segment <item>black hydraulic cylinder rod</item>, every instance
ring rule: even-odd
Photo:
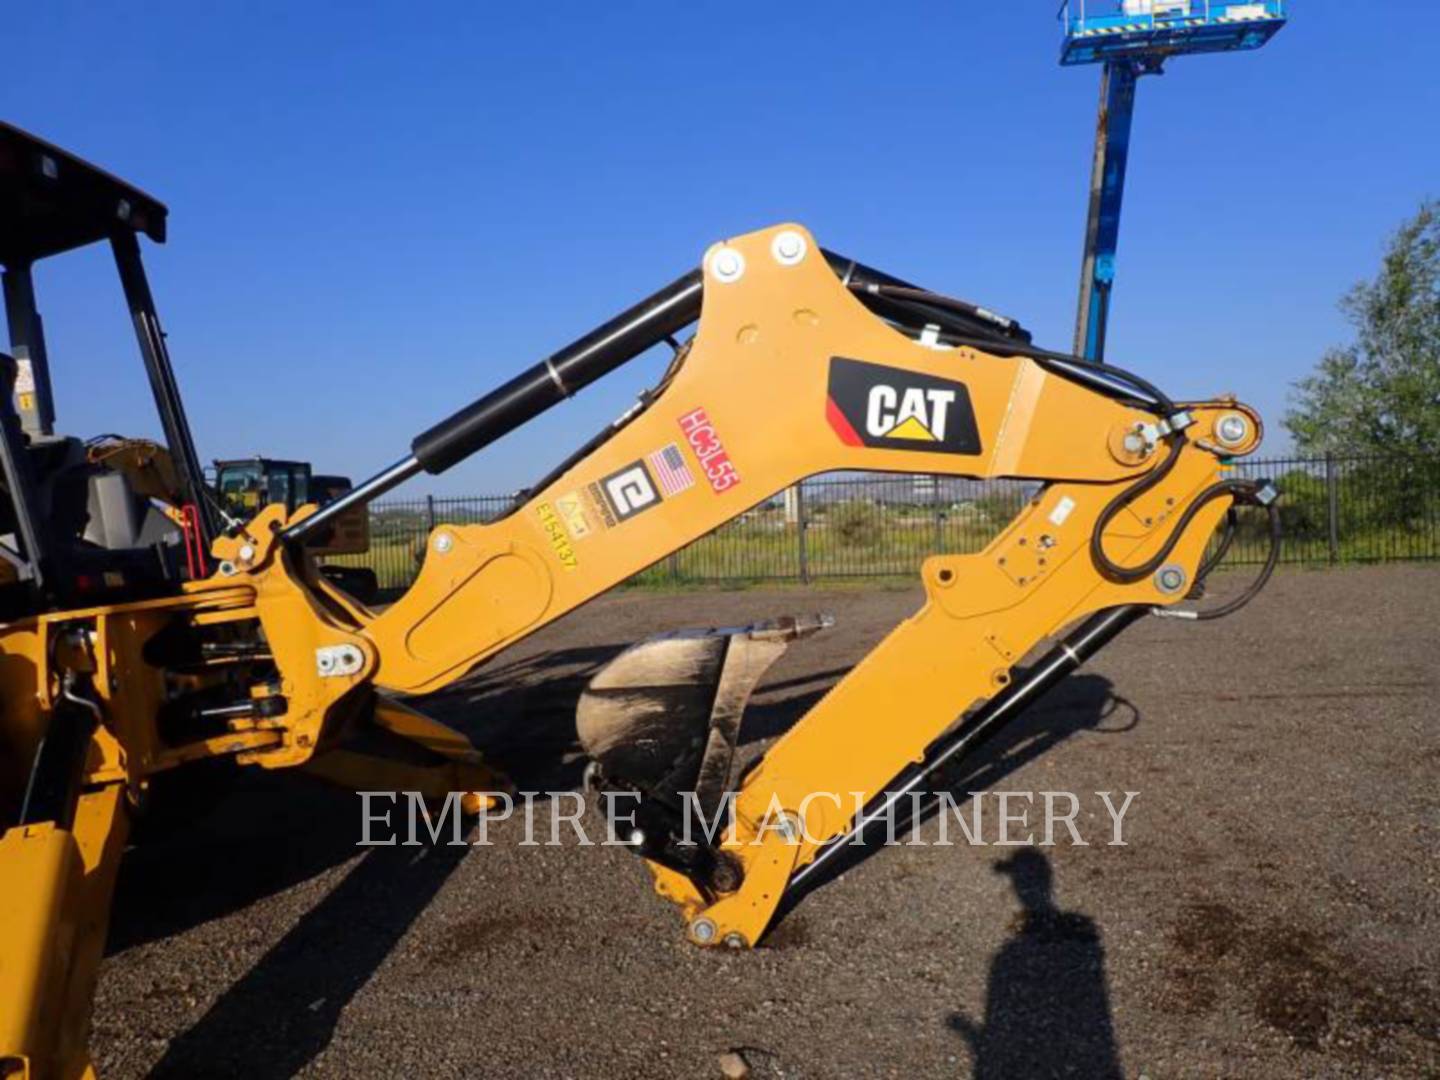
[[[17,824],[25,825],[51,821],[66,829],[72,828],[81,778],[91,737],[100,721],[99,709],[92,701],[75,695],[67,682],[61,697],[56,702],[50,714],[48,727],[35,753]]]
[[[421,465],[413,455],[409,455],[320,508],[317,512],[283,531],[280,536],[282,542],[288,544],[296,543],[354,507],[365,505],[422,471]]]
[[[422,471],[439,474],[699,319],[704,280],[698,269],[688,273],[421,434],[412,443],[412,453],[280,534],[285,543],[295,543],[351,508],[367,504]]]
[[[928,323],[969,336],[1028,343],[1032,335],[1015,320],[960,300],[968,310],[962,311],[954,307],[937,308],[928,304],[918,296],[929,291],[906,281],[827,249],[823,253],[833,271],[876,315],[918,330]],[[906,292],[918,295],[901,298]]]
[[[282,541],[294,544],[350,508],[367,504],[422,471],[437,475],[649,349],[699,319],[703,292],[703,274],[696,268],[413,439],[411,453],[282,533]],[[846,282],[912,288],[908,283],[827,250],[823,255],[837,274]],[[912,322],[920,304],[898,305],[874,296],[866,299],[878,312],[908,317]],[[963,320],[965,330],[996,332],[981,320]],[[936,312],[936,317],[958,318],[954,313]]]
[[[688,273],[425,432],[412,441],[412,454],[426,472],[438,474],[689,325],[699,318],[703,285],[699,269]]]
[[[1151,608],[1146,605],[1127,605],[1103,610],[1085,621],[1051,650],[1018,681],[993,698],[954,731],[931,746],[923,762],[904,771],[892,781],[880,799],[862,813],[847,832],[819,849],[815,858],[792,877],[786,891],[788,896],[855,845],[875,822],[886,819],[896,805],[947,764],[975,749],[1023,712]]]

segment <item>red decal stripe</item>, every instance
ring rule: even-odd
[[[826,417],[832,428],[844,443],[853,446],[864,446],[863,442],[849,421],[844,415],[833,399],[827,396],[826,409]]]

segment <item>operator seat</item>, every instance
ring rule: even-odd
[[[0,478],[0,593],[0,618],[35,613],[55,602],[67,607],[90,606],[172,593],[179,589],[184,540],[180,529],[132,488],[123,472],[90,461],[85,443],[71,436],[31,436],[23,431],[14,407],[13,388],[18,366],[12,356],[0,351],[0,433],[9,463]],[[34,561],[37,554],[44,565],[43,596],[36,596]],[[29,520],[39,552],[27,551],[22,515]]]

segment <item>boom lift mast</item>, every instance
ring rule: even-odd
[[[738,779],[731,767],[746,696],[785,643],[822,628],[804,619],[668,637],[639,645],[597,674],[582,702],[576,728],[602,783],[638,796],[633,844],[697,945],[755,946],[777,914],[883,806],[977,744],[1144,612],[1175,612],[1219,561],[1205,546],[1235,504],[1265,504],[1278,541],[1272,489],[1231,476],[1228,461],[1259,446],[1259,415],[1234,399],[1176,403],[1138,375],[1035,347],[1017,323],[823,250],[801,226],[779,225],[711,246],[699,267],[420,435],[398,462],[325,507],[272,505],[213,540],[214,574],[80,603],[38,598],[0,624],[0,813],[0,1063],[43,1077],[85,1073],[89,1009],[114,874],[129,820],[154,775],[207,757],[263,768],[300,768],[360,788],[465,794],[470,813],[509,787],[459,734],[405,706],[394,695],[432,691],[762,501],[813,474],[842,469],[1033,479],[1041,486],[1017,519],[978,555],[933,554],[922,567],[925,601]],[[693,323],[696,329],[640,405],[584,444],[498,522],[436,527],[416,584],[385,611],[370,610],[323,577],[303,541],[328,522],[422,471],[436,475]],[[688,791],[712,806],[733,798],[734,829],[691,843],[680,818]],[[377,736],[412,744],[403,759],[374,752]],[[1199,618],[1233,611],[1262,586],[1272,562],[1240,598]],[[9,395],[0,395],[5,432],[18,430]],[[133,237],[133,221],[107,215],[105,228]],[[1058,642],[1037,666],[1018,666],[1048,640]],[[45,148],[15,139],[22,165]],[[34,449],[12,437],[4,444],[28,463]],[[858,793],[867,801],[861,812],[834,793]]]
[[[1081,277],[1074,352],[1090,360],[1104,360],[1110,300],[1115,276],[1120,221],[1138,79],[1143,75],[1162,73],[1165,60],[1177,55],[1255,49],[1267,43],[1286,23],[1284,0],[1225,2],[1218,0],[1065,0],[1059,14],[1064,30],[1061,65],[1103,64]]]

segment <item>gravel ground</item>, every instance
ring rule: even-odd
[[[524,847],[520,820],[492,826],[492,848],[358,848],[359,799],[294,776],[215,777],[203,786],[227,793],[219,805],[153,820],[124,865],[97,1001],[93,1046],[102,1075],[462,1075],[496,1077],[721,1077],[722,1054],[738,1054],[754,1076],[1440,1076],[1440,732],[1436,709],[1440,568],[1398,567],[1279,575],[1256,605],[1220,624],[1143,621],[993,746],[958,789],[1079,792],[1081,847],[1060,830],[1055,847],[903,846],[883,849],[806,898],[755,952],[705,952],[683,944],[677,912],[652,894],[641,863],[618,847]],[[471,732],[524,782],[573,783],[573,733],[563,712],[526,709],[527,689],[543,679],[572,690],[614,648],[655,630],[822,609],[838,616],[834,630],[798,645],[772,670],[746,721],[751,755],[793,720],[918,601],[914,591],[797,590],[610,596],[536,637],[431,704]],[[1099,791],[1138,791],[1117,848]]]

